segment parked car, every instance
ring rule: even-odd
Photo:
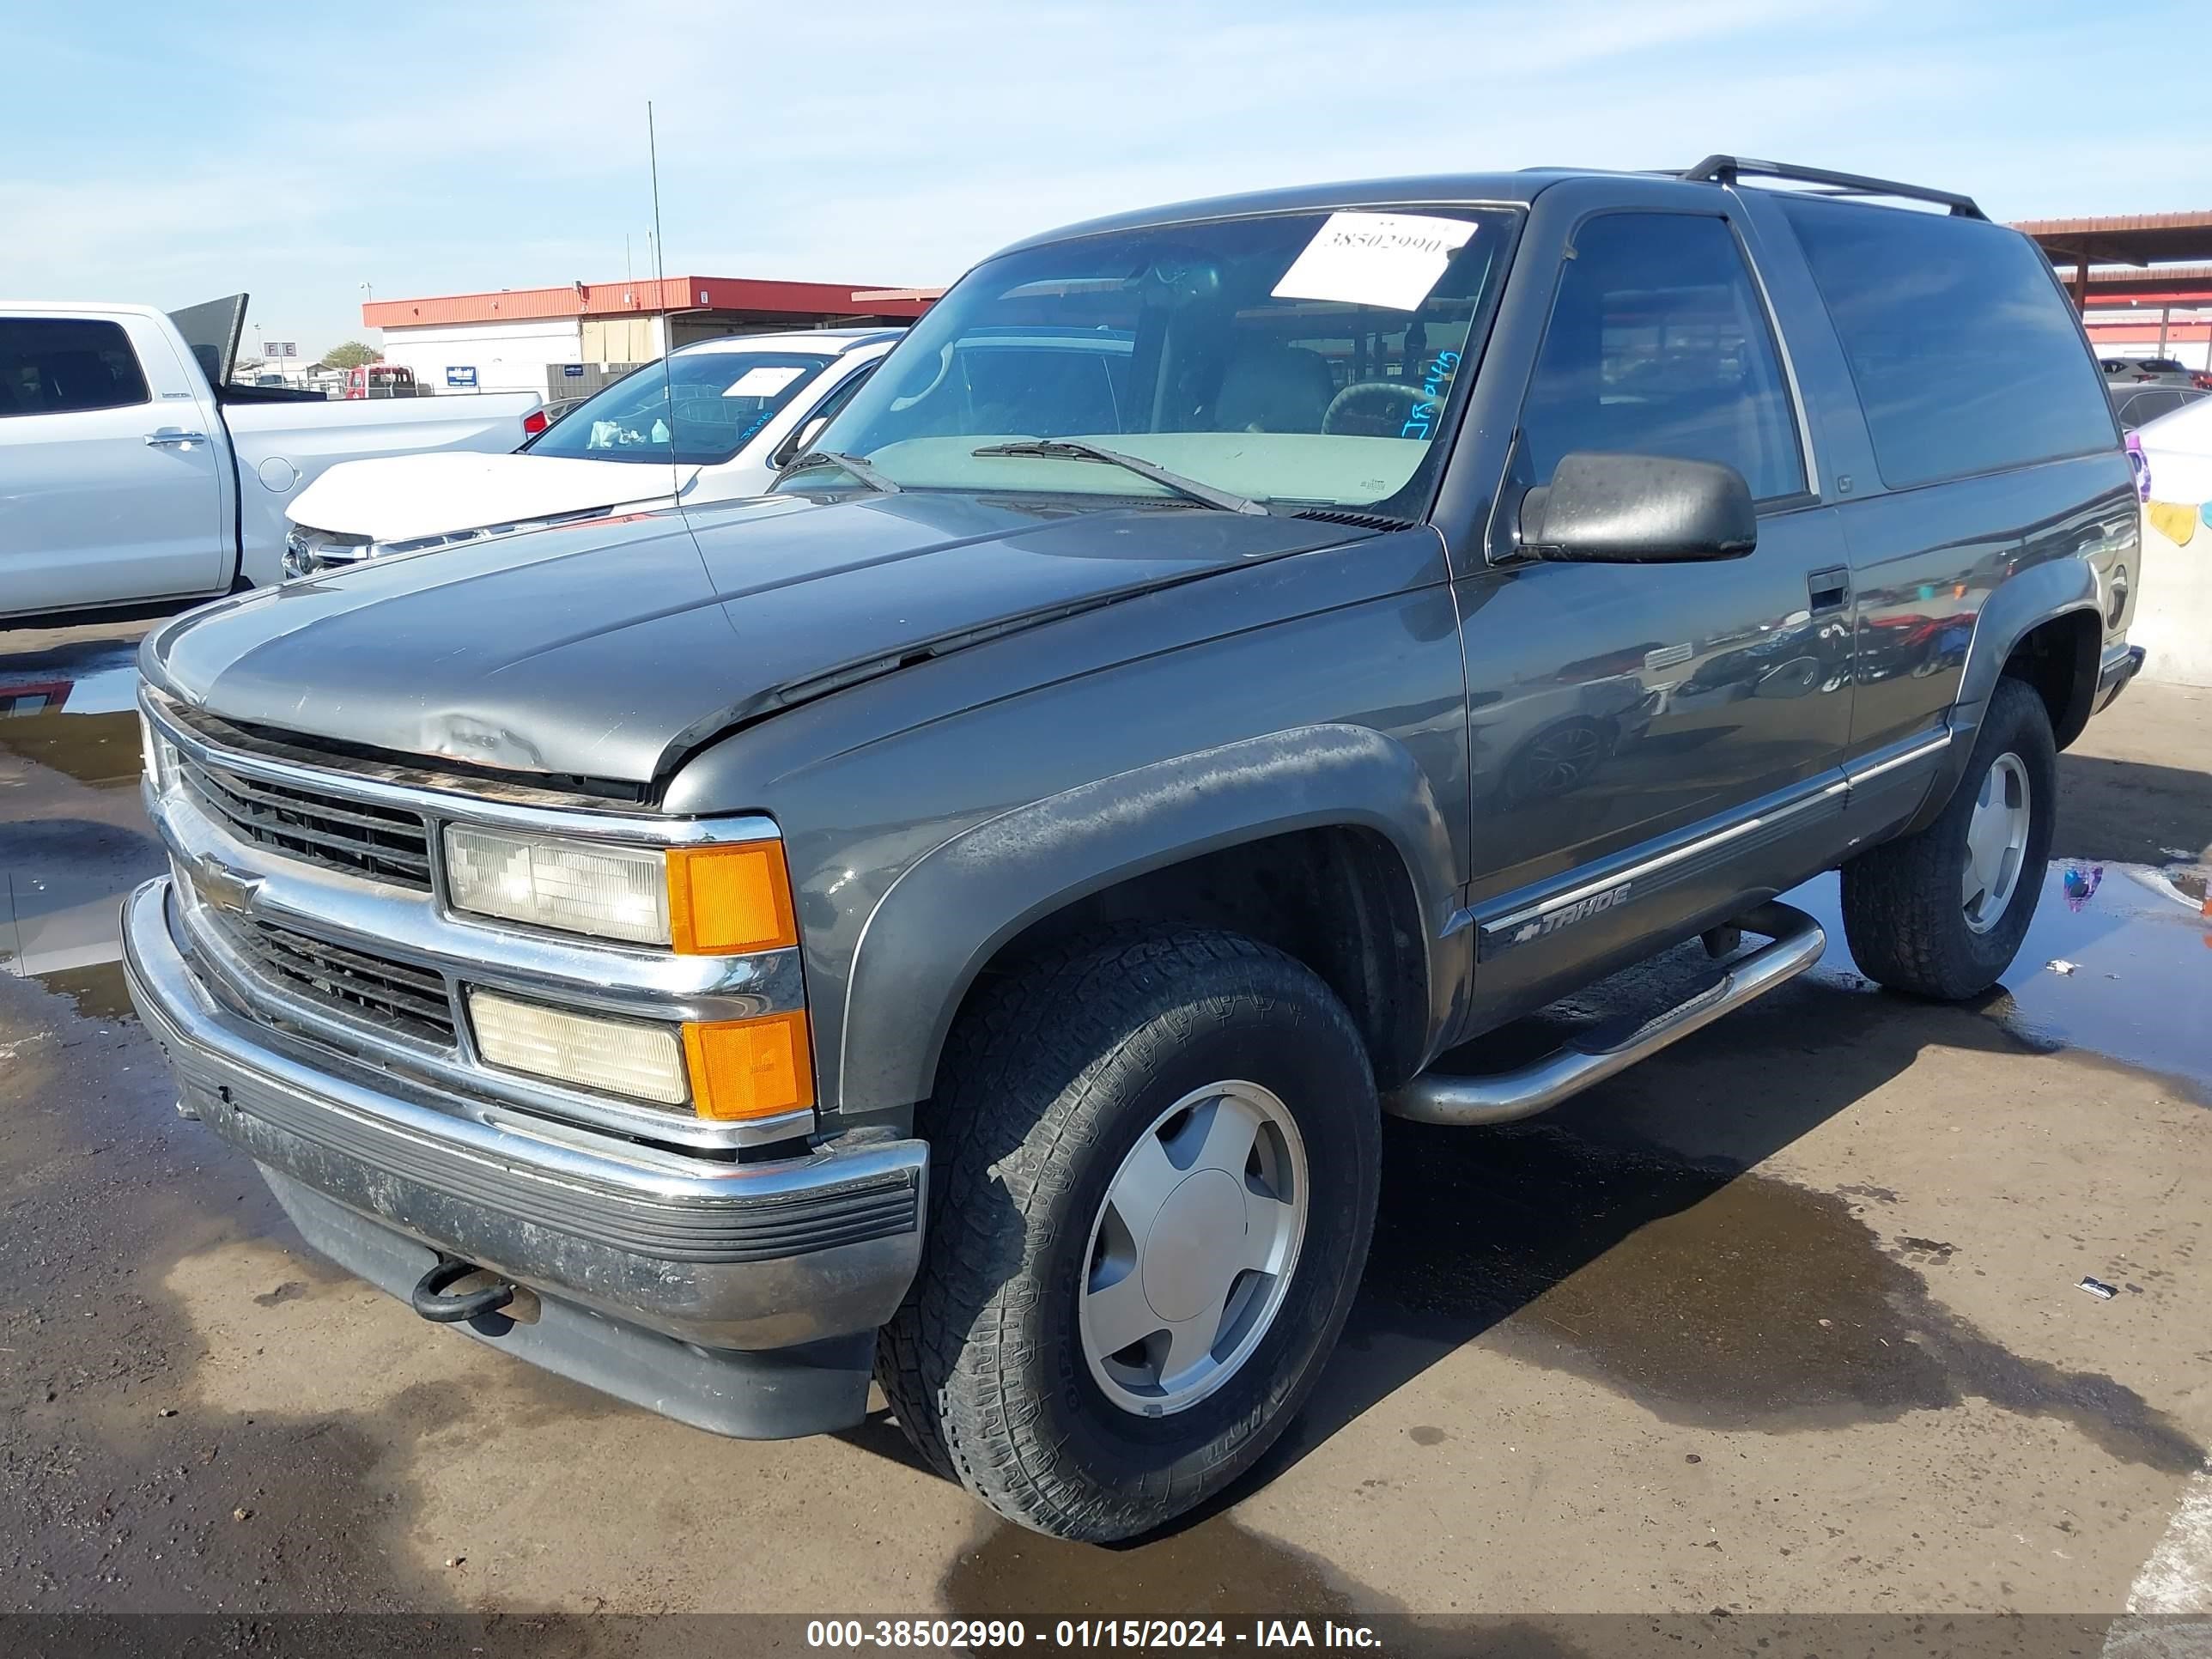
[[[293,503],[286,569],[292,575],[311,574],[387,553],[448,545],[562,521],[679,502],[694,505],[760,495],[807,437],[854,393],[901,336],[899,329],[858,328],[732,337],[695,343],[641,368],[580,402],[510,455],[405,457],[333,469]]]
[[[551,400],[545,406],[548,425],[556,424],[576,409],[591,401],[588,394]]]
[[[2111,358],[2100,360],[2100,365],[2109,384],[2115,386],[2152,385],[2212,389],[2212,374],[2193,369],[2175,360],[2162,358]]]
[[[150,809],[173,864],[127,904],[127,980],[177,1076],[183,1110],[254,1159],[308,1243],[437,1322],[639,1405],[727,1435],[785,1437],[858,1423],[875,1378],[923,1458],[1009,1519],[1071,1539],[1126,1538],[1191,1510],[1253,1467],[1310,1392],[1352,1303],[1378,1205],[1380,1114],[1472,1128],[1539,1112],[1791,978],[1820,954],[1820,926],[1774,896],[1840,866],[1844,927],[1865,974],[1920,997],[1975,998],[2007,972],[2035,910],[2054,825],[2055,757],[2134,675],[2135,488],[2072,307],[2034,244],[1944,191],[1717,156],[1680,176],[1549,170],[1288,190],[1118,216],[1023,241],[979,264],[920,321],[763,500],[638,514],[374,563],[168,623],[142,649]],[[1702,936],[1720,962],[1710,983],[1631,1031],[1465,1076],[1437,1060],[1622,967]],[[1771,174],[1942,204],[1949,216],[1739,182]],[[1897,637],[1882,678],[1851,672],[1855,640]],[[994,377],[990,353],[1020,340],[1048,355]]]
[[[241,295],[171,314],[142,305],[0,301],[0,617],[204,596],[276,580],[282,571],[287,501],[333,465],[379,453],[509,449],[526,437],[541,399],[528,393],[466,399],[346,405],[287,387],[241,386],[230,380],[247,300]]]
[[[404,365],[377,362],[353,365],[343,370],[343,398],[352,400],[416,397],[421,393],[411,367]]]
[[[2139,387],[2108,384],[2108,396],[2124,432],[2131,432],[2148,422],[2212,393],[2187,385],[2157,384]]]

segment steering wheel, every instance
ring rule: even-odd
[[[951,366],[954,354],[954,342],[948,341],[940,348],[934,374],[921,389],[911,393],[895,397],[890,406],[891,410],[902,412],[918,404],[935,392],[943,382]],[[915,377],[915,371],[910,371],[906,384],[911,386]]]
[[[1434,421],[1422,423],[1426,429],[1418,434],[1405,430],[1414,410],[1425,404],[1441,407],[1441,398],[1432,399],[1419,386],[1400,381],[1370,381],[1349,384],[1334,394],[1323,416],[1321,429],[1323,434],[1393,437],[1430,434]]]

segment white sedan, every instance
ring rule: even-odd
[[[619,510],[714,502],[757,495],[860,386],[902,334],[900,329],[867,328],[727,337],[684,347],[605,387],[511,454],[422,454],[332,467],[290,505],[287,574],[309,574],[387,552],[411,550]]]

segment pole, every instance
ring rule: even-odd
[[[664,415],[668,437],[672,496],[681,497],[680,476],[676,457],[672,385],[665,284],[665,243],[662,237],[658,183],[657,148],[652,100],[647,100],[648,147],[654,227],[653,232],[657,301],[662,322],[660,349],[664,386]]]
[[[2171,306],[2162,306],[2160,314],[2160,326],[2156,356],[2163,359],[2166,356],[2171,312]]]

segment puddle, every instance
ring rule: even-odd
[[[150,831],[70,817],[0,823],[0,972],[33,977],[78,974],[118,963],[121,900],[134,886],[166,868],[166,857]]]
[[[137,1020],[136,1010],[131,1000],[122,965],[118,958],[88,966],[41,972],[35,975],[48,989],[70,997],[80,1018],[98,1021]]]
[[[2077,1048],[2185,1080],[2212,1104],[2212,1036],[2202,1012],[2212,1007],[2212,916],[2202,870],[2073,860],[2052,862],[2034,920],[2000,994],[1978,1011],[2021,1043],[2043,1053]],[[1880,996],[1858,974],[1844,939],[1838,908],[1838,878],[1829,873],[1784,896],[1820,919],[1830,935],[1827,951],[1811,976],[1829,984]],[[2054,959],[2075,965],[2070,975],[2049,969]]]
[[[138,623],[118,623],[114,635],[0,652],[0,975],[49,978],[93,1017],[118,1015],[119,978],[100,975],[119,959],[118,914],[122,896],[166,864],[135,799],[142,761],[134,708]],[[52,639],[52,634],[0,634],[0,643]]]
[[[1936,1301],[1921,1269],[1947,1259],[1948,1243],[1878,1232],[1886,1206],[1635,1146],[1594,1140],[1555,1124],[1506,1127],[1480,1135],[1394,1123],[1386,1139],[1385,1203],[1348,1344],[1356,1394],[1387,1393],[1402,1380],[1386,1374],[1439,1345],[1456,1346],[1478,1335],[1516,1356],[1572,1370],[1622,1391],[1664,1419],[1701,1427],[1785,1431],[1880,1420],[1982,1398],[2011,1413],[2063,1419],[2116,1457],[2179,1474],[2200,1467],[2203,1451],[2188,1433],[2130,1389],[2098,1373],[2071,1371],[2010,1352]]]
[[[1137,1545],[1106,1548],[1054,1540],[996,1521],[981,1543],[965,1549],[941,1582],[940,1591],[951,1614],[969,1619],[1041,1614],[1056,1619],[1120,1619],[1139,1609],[1188,1620],[1255,1616],[1351,1619],[1356,1598],[1325,1578],[1316,1563],[1216,1515],[1182,1531]],[[1362,1590],[1355,1604],[1365,1614],[1378,1612],[1376,1595]]]
[[[0,751],[60,772],[97,788],[133,787],[142,769],[135,712],[137,642],[133,641],[100,640],[0,657]]]

